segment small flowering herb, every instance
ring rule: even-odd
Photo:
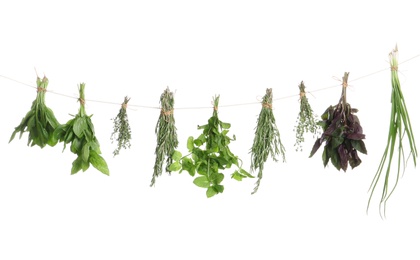
[[[171,93],[168,87],[162,94],[160,98],[161,110],[159,118],[155,128],[155,132],[157,137],[157,145],[155,151],[156,156],[153,175],[150,186],[154,186],[157,177],[161,175],[163,171],[163,166],[166,157],[166,165],[165,169],[168,174],[172,173],[169,167],[173,163],[172,155],[177,147],[178,145],[178,140],[173,111],[174,111],[174,96],[172,92]]]
[[[381,199],[379,205],[379,212],[385,216],[386,206],[387,201],[395,189],[400,178],[401,170],[405,170],[406,165],[403,144],[404,138],[408,139],[410,150],[410,156],[412,156],[415,167],[418,154],[408,112],[400,84],[398,73],[398,52],[397,47],[389,54],[391,69],[391,81],[392,85],[391,98],[391,113],[389,131],[386,147],[378,168],[369,189],[371,193],[368,201],[367,210],[368,210],[374,192],[386,164],[386,172],[384,178]],[[389,190],[391,170],[395,149],[398,146],[398,152],[396,173],[394,173],[392,188],[393,189]]]
[[[85,84],[82,82],[79,86],[79,99],[80,105],[78,113],[64,125],[58,126],[54,132],[53,137],[55,144],[59,141],[64,143],[63,152],[66,147],[66,145],[70,143],[70,151],[78,156],[72,163],[71,174],[75,174],[81,170],[84,172],[89,168],[90,164],[105,175],[109,175],[109,170],[106,161],[101,156],[100,146],[95,134],[94,126],[91,120],[92,115],[88,116],[85,110],[85,97],[84,92]]]
[[[45,101],[45,95],[47,87],[49,82],[45,75],[42,80],[38,76],[36,81],[37,85],[37,94],[36,98],[33,102],[30,110],[21,121],[21,122],[15,129],[10,138],[9,143],[14,139],[16,133],[20,132],[19,138],[21,138],[24,132],[29,132],[27,145],[32,147],[36,145],[43,148],[48,144],[49,146],[53,146],[56,144],[51,141],[53,133],[55,129],[59,124],[53,112],[50,108],[46,106]]]
[[[285,161],[285,149],[281,142],[279,130],[278,130],[272,108],[272,101],[273,97],[271,88],[267,89],[262,101],[262,107],[257,122],[253,144],[250,151],[251,155],[251,173],[258,170],[258,179],[252,194],[257,193],[263,173],[264,165],[267,160],[269,155],[271,155],[272,159],[277,162],[276,156],[281,154],[284,163]]]
[[[175,151],[172,156],[174,161],[170,166],[170,170],[182,172],[184,170],[194,177],[196,172],[199,176],[194,179],[193,183],[199,187],[206,189],[206,196],[209,198],[224,191],[224,186],[221,184],[224,178],[224,174],[219,171],[232,167],[232,165],[236,165],[237,169],[232,173],[231,177],[239,182],[244,178],[252,178],[254,177],[241,167],[242,161],[235,155],[231,152],[229,146],[230,142],[235,140],[235,136],[232,138],[227,135],[231,125],[220,120],[218,116],[218,111],[219,95],[213,99],[214,108],[212,117],[208,118],[208,124],[197,127],[204,132],[196,139],[191,136],[188,138],[187,147],[190,154],[183,156],[180,151]]]
[[[342,94],[338,104],[335,106],[330,106],[321,117],[322,121],[317,122],[322,128],[324,132],[322,133],[321,137],[316,140],[309,157],[313,156],[324,141],[325,143],[324,150],[322,156],[322,158],[325,168],[330,160],[337,170],[347,171],[348,163],[353,168],[358,166],[362,162],[358,155],[358,151],[367,155],[367,151],[363,140],[365,136],[359,120],[355,114],[358,110],[353,108],[347,103],[346,94],[347,83],[349,72],[344,73],[343,81]]]
[[[303,81],[299,84],[300,94],[300,110],[299,114],[297,118],[297,126],[295,126],[294,130],[296,133],[296,142],[294,146],[296,147],[296,151],[302,151],[302,144],[304,141],[304,134],[309,132],[312,133],[314,138],[319,132],[319,126],[315,120],[315,116],[306,96],[305,87]]]
[[[114,157],[119,154],[119,153],[121,149],[122,148],[126,149],[131,147],[131,142],[130,144],[131,136],[131,130],[128,119],[127,112],[127,105],[130,99],[126,97],[125,97],[120,109],[119,112],[116,117],[111,120],[113,120],[114,128],[111,138],[112,142],[117,141],[117,147],[113,152]]]

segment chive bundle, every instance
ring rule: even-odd
[[[387,144],[378,168],[369,189],[371,193],[368,201],[367,210],[368,211],[373,194],[386,165],[386,169],[384,179],[381,198],[379,205],[379,212],[385,216],[386,206],[387,201],[397,186],[401,171],[404,171],[406,166],[403,142],[405,137],[408,139],[410,150],[409,156],[412,156],[414,164],[416,166],[416,159],[418,155],[408,112],[402,91],[398,75],[398,50],[396,46],[395,48],[389,55],[391,70],[391,81],[392,85],[391,96],[391,114]],[[395,148],[398,148],[396,173],[391,171],[392,164],[394,157]],[[391,173],[395,175],[391,190],[389,190],[391,180],[390,177]]]

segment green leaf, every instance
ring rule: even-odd
[[[367,154],[367,152],[364,142],[361,140],[349,140],[351,141],[351,145],[358,151],[364,154]]]
[[[218,191],[212,186],[213,187],[208,187],[208,190],[207,188],[206,194],[207,198],[213,197],[214,195],[218,194]]]
[[[85,118],[83,117],[78,116],[77,118],[76,116],[73,126],[73,131],[76,136],[80,138],[82,138],[83,134],[83,132],[87,130],[87,124]]]
[[[191,176],[194,176],[195,174],[195,165],[194,165],[192,160],[189,158],[183,158],[181,162],[182,166],[182,169],[187,171]]]
[[[228,129],[232,126],[231,125],[230,123],[219,122],[221,123],[221,127],[224,129]]]
[[[103,173],[107,175],[109,175],[109,170],[106,162],[99,154],[92,150],[90,152],[89,161],[96,169]]]
[[[84,162],[89,162],[89,161],[88,158],[89,160],[90,148],[89,143],[85,143],[82,148],[81,155]]]
[[[194,147],[194,138],[191,136],[190,136],[187,141],[187,148],[189,152],[193,152],[192,151]],[[199,146],[202,144],[198,145]]]
[[[254,176],[249,173],[248,172],[241,168],[240,171],[241,174],[245,175],[245,176],[250,178],[254,178]]]
[[[172,159],[177,162],[182,158],[182,156],[181,152],[177,151],[174,151],[172,155]]]
[[[207,177],[208,176],[199,176],[194,179],[193,183],[199,187],[206,188],[210,187],[210,183]]]
[[[232,174],[232,178],[238,181],[243,181],[241,180],[245,177],[242,175],[237,171],[236,171]]]
[[[82,169],[82,159],[79,155],[73,162],[72,164],[71,173],[72,175],[78,172]]]
[[[214,189],[218,192],[216,193],[223,193],[224,189],[224,186],[222,185],[216,185],[212,186],[213,188]]]
[[[169,167],[169,171],[174,172],[181,170],[182,166],[178,161],[176,161],[172,163]]]

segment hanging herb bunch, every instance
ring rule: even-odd
[[[398,51],[397,46],[389,55],[391,70],[391,81],[392,85],[391,98],[391,113],[388,137],[386,147],[378,168],[369,189],[371,193],[368,202],[367,209],[368,211],[373,194],[386,165],[386,170],[384,178],[381,199],[379,205],[380,216],[385,215],[387,201],[395,189],[400,178],[400,174],[405,170],[406,163],[403,145],[404,138],[407,138],[410,148],[409,156],[412,156],[415,167],[416,165],[416,159],[418,155],[409,115],[401,87],[398,75]],[[392,168],[392,164],[396,147],[398,147],[398,153],[396,171],[393,171],[391,169],[395,170],[395,166]],[[394,174],[392,187],[390,190],[390,175]]]
[[[158,121],[155,128],[155,133],[157,137],[157,145],[155,151],[156,156],[153,175],[150,186],[154,186],[157,177],[161,175],[163,171],[163,165],[166,158],[166,165],[165,169],[168,174],[172,173],[169,167],[173,163],[172,155],[177,147],[178,143],[177,130],[175,126],[175,121],[173,112],[174,110],[174,96],[172,92],[167,88],[162,94],[160,98],[161,110]]]
[[[59,124],[53,112],[50,108],[46,106],[45,99],[45,94],[47,90],[48,83],[49,83],[48,79],[44,76],[42,80],[38,77],[36,81],[37,87],[37,94],[36,98],[33,102],[30,110],[21,121],[21,122],[15,129],[10,138],[9,143],[12,141],[17,133],[20,132],[19,140],[21,138],[24,132],[28,132],[28,141],[27,145],[32,147],[36,145],[43,148],[47,145],[54,146],[55,144],[51,141],[53,133],[55,129]]]
[[[258,116],[254,139],[252,147],[250,151],[251,155],[251,173],[258,170],[258,179],[252,194],[257,193],[263,173],[264,165],[270,154],[272,158],[276,163],[278,161],[276,156],[281,154],[284,163],[286,161],[285,156],[285,149],[281,142],[279,130],[278,130],[272,108],[272,103],[273,97],[271,88],[267,89],[262,101],[262,107],[259,116]]]
[[[342,93],[338,105],[328,107],[321,117],[322,121],[317,122],[322,127],[323,131],[321,137],[316,140],[309,157],[313,156],[324,141],[325,143],[324,150],[322,156],[324,166],[325,168],[330,160],[337,170],[341,170],[346,171],[349,163],[352,169],[360,165],[362,162],[358,155],[358,151],[364,154],[368,154],[364,143],[362,139],[366,139],[359,120],[355,114],[358,110],[351,107],[349,103],[347,103],[346,92],[348,77],[349,73],[345,72],[342,83]]]
[[[122,148],[126,149],[131,147],[131,142],[130,144],[131,136],[131,130],[127,114],[127,105],[130,99],[130,98],[125,97],[120,109],[119,112],[116,117],[112,119],[114,125],[113,129],[113,133],[111,135],[112,144],[115,140],[117,142],[117,146],[115,150],[113,152],[114,157],[119,154],[119,153],[121,149]]]
[[[238,168],[232,173],[231,177],[236,180],[240,181],[244,178],[253,178],[253,176],[242,168],[242,161],[235,155],[231,151],[229,147],[230,142],[235,140],[235,135],[232,138],[227,135],[231,126],[229,123],[223,122],[218,118],[218,112],[219,96],[213,97],[213,114],[208,120],[208,124],[197,127],[203,132],[195,140],[191,135],[187,141],[188,155],[184,156],[179,151],[175,151],[172,157],[174,161],[170,166],[170,170],[182,172],[184,170],[194,177],[196,172],[199,176],[194,179],[193,183],[199,187],[206,189],[206,196],[209,198],[224,191],[224,186],[221,184],[224,178],[224,174],[219,171],[230,168],[233,164]]]
[[[300,112],[299,112],[294,130],[296,133],[296,142],[294,146],[296,147],[296,151],[302,151],[302,144],[304,141],[304,133],[312,133],[314,138],[320,133],[319,126],[315,120],[315,116],[308,100],[307,96],[306,98],[305,86],[302,80],[299,86],[300,94]]]
[[[70,144],[70,151],[78,156],[72,163],[71,174],[75,174],[81,170],[84,172],[89,168],[90,164],[95,168],[104,174],[109,175],[109,170],[106,161],[101,156],[100,146],[95,134],[94,126],[91,120],[92,115],[88,116],[85,110],[85,96],[84,94],[85,84],[81,83],[79,86],[79,98],[78,100],[80,104],[78,113],[65,124],[58,126],[54,132],[53,137],[53,143],[62,142],[64,143],[63,152],[67,144]]]

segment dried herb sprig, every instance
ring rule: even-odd
[[[127,114],[127,105],[130,99],[130,98],[125,97],[120,109],[119,112],[116,117],[112,119],[114,125],[113,130],[113,134],[112,132],[111,137],[112,143],[117,140],[117,146],[115,150],[113,152],[114,157],[119,154],[119,153],[121,149],[122,148],[126,149],[131,147],[131,142],[130,144],[131,136],[131,130]]]
[[[53,142],[57,143],[59,141],[64,143],[63,152],[67,144],[71,143],[70,148],[71,152],[77,155],[77,158],[72,162],[71,174],[75,174],[81,170],[84,172],[89,168],[90,164],[105,175],[109,175],[109,171],[107,163],[101,155],[100,145],[95,135],[94,125],[91,120],[92,115],[88,116],[85,110],[85,93],[84,95],[85,84],[82,82],[79,86],[79,98],[78,100],[80,104],[79,109],[77,114],[65,124],[58,126],[54,132],[53,137]]]
[[[257,120],[257,125],[255,129],[255,135],[252,147],[250,150],[251,156],[251,173],[258,170],[258,180],[257,180],[252,194],[256,193],[259,187],[263,173],[264,165],[270,154],[272,158],[276,163],[278,161],[276,156],[281,154],[284,163],[286,161],[285,156],[285,148],[281,142],[279,130],[278,130],[272,108],[272,103],[273,97],[271,88],[268,88],[262,100],[262,107]]]
[[[379,210],[381,217],[386,215],[386,203],[396,187],[401,173],[405,171],[406,163],[403,144],[404,136],[408,139],[410,150],[409,156],[412,156],[415,167],[418,154],[409,115],[401,87],[398,75],[398,50],[396,46],[395,48],[389,55],[391,70],[391,83],[392,87],[391,96],[391,113],[389,131],[386,147],[378,168],[376,173],[369,188],[370,194],[367,207],[367,213],[374,192],[386,164],[386,169],[382,191],[381,199],[379,205]],[[398,149],[397,166],[393,184],[391,190],[389,190],[390,184],[390,179],[392,163],[394,159],[394,154],[396,146]]]
[[[167,88],[162,94],[160,98],[161,110],[158,121],[155,128],[155,133],[157,137],[157,145],[155,151],[156,156],[153,175],[150,186],[154,186],[157,177],[161,175],[163,171],[163,166],[166,157],[166,165],[165,169],[168,174],[172,173],[169,167],[173,163],[172,155],[177,147],[178,143],[177,130],[175,126],[174,111],[174,96],[172,92]]]
[[[30,110],[21,121],[21,123],[16,127],[9,140],[9,144],[14,138],[16,133],[20,132],[19,140],[21,138],[24,132],[28,132],[28,141],[27,145],[32,147],[36,145],[43,148],[48,144],[50,147],[55,145],[51,140],[53,133],[55,129],[59,124],[53,112],[50,108],[46,106],[45,101],[45,95],[49,80],[44,76],[42,80],[37,76],[36,85],[37,83],[37,94],[36,98],[33,102]]]
[[[213,105],[214,107],[212,116],[208,120],[208,124],[197,127],[202,130],[202,134],[197,138],[189,137],[187,143],[189,154],[183,157],[180,151],[175,151],[172,157],[174,161],[170,166],[170,170],[181,172],[185,170],[193,177],[196,173],[201,176],[196,177],[193,182],[196,186],[207,189],[205,195],[209,198],[224,191],[224,185],[221,184],[224,178],[224,174],[218,171],[230,168],[233,164],[238,168],[232,173],[231,177],[239,182],[244,178],[253,178],[253,176],[242,168],[242,161],[235,155],[231,151],[229,147],[230,142],[236,140],[234,135],[232,138],[227,135],[232,124],[221,121],[218,116],[219,95],[213,98]]]
[[[309,132],[312,133],[314,138],[320,133],[319,126],[315,120],[315,116],[308,100],[307,96],[306,98],[305,86],[302,80],[299,86],[300,94],[300,110],[296,122],[297,124],[294,129],[296,133],[296,142],[294,146],[296,147],[296,151],[302,151],[302,144],[304,141],[304,134]]]
[[[331,163],[339,170],[346,171],[349,163],[353,170],[353,168],[358,166],[362,162],[357,152],[368,154],[364,143],[362,139],[366,139],[359,120],[355,114],[358,110],[351,107],[349,103],[347,103],[346,92],[349,72],[344,73],[342,87],[342,93],[339,102],[336,106],[329,106],[321,117],[322,121],[318,121],[318,124],[324,129],[321,137],[316,140],[309,157],[313,156],[324,141],[325,143],[324,150],[322,156],[322,158],[325,168],[331,158]]]

